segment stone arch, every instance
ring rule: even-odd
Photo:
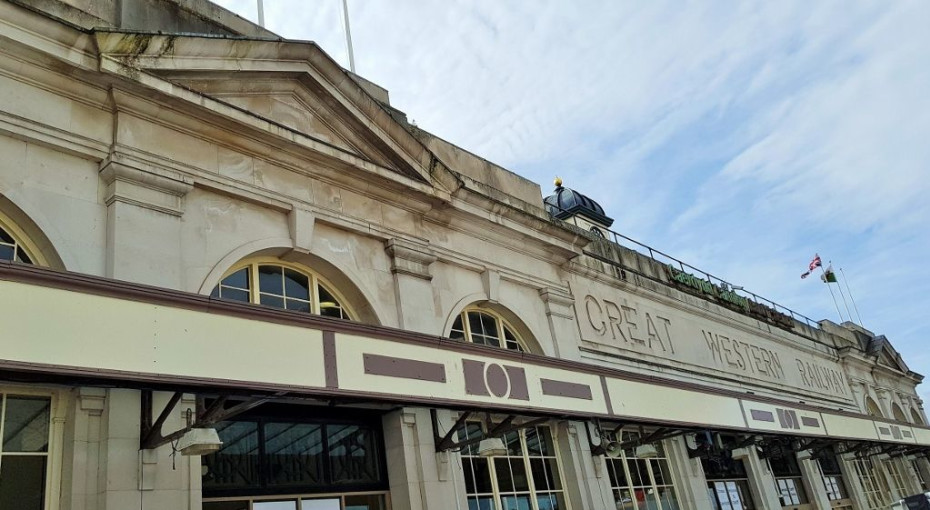
[[[876,417],[885,418],[879,406],[876,401],[869,396],[866,395],[864,405],[867,415]]]
[[[265,257],[274,257],[289,263],[305,266],[323,277],[338,290],[351,306],[352,310],[358,315],[358,321],[368,324],[381,325],[381,316],[387,316],[384,310],[376,310],[374,302],[365,291],[365,279],[350,269],[339,267],[319,256],[294,251],[292,239],[287,238],[271,238],[248,242],[234,249],[222,258],[210,271],[199,289],[200,294],[208,295],[220,281],[226,272],[241,262],[252,258]]]
[[[461,298],[452,308],[443,327],[442,336],[448,336],[454,322],[459,315],[467,308],[476,308],[480,310],[486,310],[498,315],[514,328],[516,333],[530,353],[542,355],[546,354],[539,341],[539,337],[527,323],[517,314],[504,304],[488,301],[485,293],[474,293]]]
[[[908,420],[907,417],[902,408],[896,403],[892,403],[892,416],[894,420],[902,422],[907,424]]]
[[[7,194],[0,194],[0,222],[8,222],[20,231],[26,245],[39,256],[38,265],[42,265],[59,270],[79,270],[76,261],[69,257],[63,259],[63,254],[68,253],[59,249],[62,236],[42,214],[38,212],[38,208],[30,208],[28,213],[22,206],[22,202]],[[54,243],[47,233],[51,233],[59,242]]]
[[[911,416],[913,424],[923,425],[924,421],[920,413],[916,407],[911,407],[910,412],[911,410]]]

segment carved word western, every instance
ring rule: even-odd
[[[777,379],[784,379],[785,375],[778,353],[742,340],[711,332],[706,330],[702,331],[706,344],[715,362],[730,370],[736,370],[752,374],[765,376]]]

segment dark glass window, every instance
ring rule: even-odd
[[[222,422],[216,426],[224,446],[217,453],[202,457],[204,497],[260,495],[280,493],[316,493],[384,490],[388,488],[385,472],[385,460],[379,420],[374,419],[352,420],[324,419],[291,419],[295,416],[280,416],[274,414],[265,416],[247,416],[238,421]]]
[[[449,338],[470,341],[474,343],[504,348],[521,352],[525,350],[518,337],[507,323],[499,316],[484,310],[472,310],[463,311],[455,320],[449,334]]]
[[[48,454],[51,408],[51,399],[43,397],[0,395],[0,419],[2,419],[3,437],[0,453],[0,510],[12,509],[19,510],[43,510],[46,494],[45,486],[48,463]]]
[[[33,264],[32,258],[28,255],[23,247],[22,243],[17,240],[8,232],[0,226],[0,260],[14,261],[29,264]]]
[[[265,306],[352,320],[345,306],[332,290],[327,287],[319,276],[292,268],[273,264],[258,264],[254,263],[235,271],[224,278],[212,291],[211,297],[261,304]]]

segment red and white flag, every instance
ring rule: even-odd
[[[817,253],[812,260],[809,265],[809,270],[801,274],[801,279],[807,278],[815,268],[822,266],[821,259]]]

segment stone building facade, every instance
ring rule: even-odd
[[[202,509],[206,510],[633,509],[874,509],[927,489],[930,429],[915,387],[923,378],[910,370],[885,337],[851,324],[811,321],[611,233],[608,214],[585,195],[560,186],[546,201],[538,185],[409,124],[380,87],[347,72],[312,43],[287,41],[201,0],[4,1],[0,3],[0,431],[0,510]]]

